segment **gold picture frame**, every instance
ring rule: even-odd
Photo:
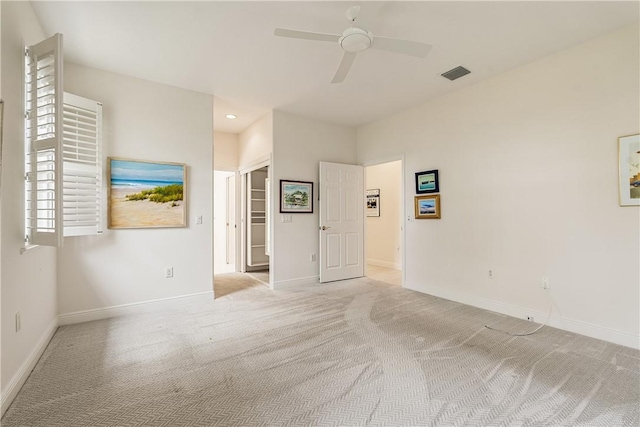
[[[108,229],[150,228],[164,228],[187,227],[187,165],[180,163],[150,161],[108,157]]]
[[[618,137],[618,164],[619,202],[620,206],[640,206],[640,134]]]
[[[441,219],[440,198],[439,194],[434,195],[423,195],[414,197],[415,215],[415,219]]]
[[[0,101],[0,165],[2,165],[2,158],[3,138],[3,122],[4,106],[4,102],[1,98]]]

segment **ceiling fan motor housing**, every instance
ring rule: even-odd
[[[373,36],[371,33],[356,27],[351,27],[344,31],[342,36],[339,40],[340,45],[346,52],[355,53],[362,51],[370,47],[373,40]]]

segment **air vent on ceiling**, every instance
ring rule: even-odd
[[[452,69],[446,72],[440,75],[452,81],[457,79],[470,73],[470,71],[462,66],[458,66],[458,67]]]

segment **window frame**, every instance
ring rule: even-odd
[[[22,252],[39,245],[61,247],[65,237],[102,234],[103,228],[103,196],[102,103],[63,92],[63,77],[62,34],[58,34],[25,49],[24,88],[25,206],[25,246]]]

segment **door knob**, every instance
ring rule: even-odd
[[[322,231],[332,228],[330,227],[323,226],[322,225],[321,230],[324,230]]]

